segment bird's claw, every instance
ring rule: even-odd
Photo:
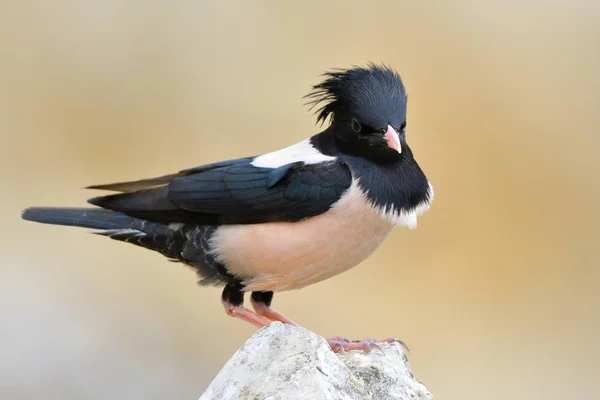
[[[388,338],[381,340],[378,342],[391,343],[398,343],[406,352],[410,353],[410,349],[409,348],[405,342],[399,339],[392,337],[388,337]]]
[[[382,354],[386,354],[378,343],[398,343],[408,351],[408,348],[404,342],[395,338],[387,338],[383,340],[377,340],[372,338],[368,338],[361,340],[349,340],[346,338],[339,336],[326,339],[332,351],[336,353],[340,352],[343,353],[354,350],[361,350],[368,353],[374,349],[379,350]]]

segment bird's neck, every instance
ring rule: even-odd
[[[330,128],[314,136],[310,140],[311,144],[322,153],[336,158],[350,168],[354,177],[372,202],[378,207],[399,213],[410,213],[428,207],[433,197],[432,188],[427,178],[414,158],[410,146],[403,146],[402,156],[392,163],[380,164],[362,157],[343,153],[336,144],[335,132]]]

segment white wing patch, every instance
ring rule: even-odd
[[[275,151],[255,158],[251,163],[254,167],[271,168],[277,168],[290,163],[301,161],[307,164],[315,164],[329,161],[333,161],[337,158],[330,156],[324,155],[312,146],[309,139],[305,140],[280,150]]]

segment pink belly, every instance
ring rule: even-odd
[[[219,260],[225,264],[230,272],[244,281],[247,290],[280,291],[298,288],[323,280],[352,268],[373,253],[385,239],[393,227],[376,212],[358,188],[353,185],[348,194],[324,214],[297,223],[272,223],[252,225],[229,225],[220,227],[212,241],[212,247]]]

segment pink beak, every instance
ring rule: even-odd
[[[389,147],[401,153],[401,146],[399,136],[397,132],[389,125],[388,126],[387,131],[385,135],[386,140]]]

